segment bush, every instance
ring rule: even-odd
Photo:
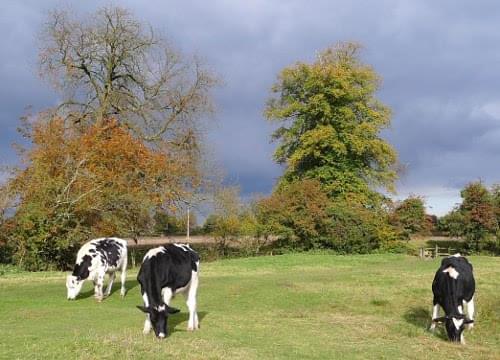
[[[368,208],[361,204],[354,201],[341,201],[333,204],[329,210],[331,217],[331,222],[328,236],[324,245],[337,251],[343,253],[367,253],[394,243],[398,240],[398,236],[393,227],[388,224],[387,219],[387,215],[382,209]]]

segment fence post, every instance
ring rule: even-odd
[[[437,258],[439,254],[438,255],[439,250],[437,242],[435,245],[435,256],[433,257]]]
[[[424,249],[422,246],[419,250],[419,252],[420,258],[424,258]]]

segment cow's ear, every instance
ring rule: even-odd
[[[436,318],[431,321],[438,323],[442,323],[445,319],[447,317],[438,317],[440,318]]]
[[[174,308],[167,305],[166,306],[166,310],[168,314],[174,314],[180,312],[180,309]]]
[[[136,306],[138,309],[145,313],[150,313],[150,312],[149,308],[147,308],[143,306]]]
[[[464,322],[464,324],[467,324],[474,323],[474,320],[472,319],[465,319]]]

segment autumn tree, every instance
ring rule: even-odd
[[[396,151],[380,135],[381,131],[389,126],[391,113],[389,108],[380,102],[375,96],[380,84],[380,78],[371,67],[361,62],[359,55],[360,46],[354,43],[340,43],[319,53],[315,61],[311,63],[299,62],[281,71],[277,81],[272,88],[272,95],[267,104],[265,114],[268,119],[280,125],[271,138],[279,143],[274,157],[277,162],[286,166],[285,172],[279,183],[290,183],[302,179],[317,179],[331,198],[351,193],[363,194],[366,199],[380,198],[374,190],[382,188],[393,191],[396,175],[395,165],[397,161]]]
[[[470,245],[474,247],[476,251],[480,250],[483,243],[490,237],[495,236],[499,226],[496,215],[494,204],[494,198],[488,189],[480,182],[472,182],[465,187],[461,192],[461,196],[463,200],[461,205],[460,210],[463,215],[465,228],[463,232]]]
[[[22,153],[23,165],[13,171],[8,187],[17,200],[16,211],[13,217],[15,224],[10,235],[10,241],[15,249],[15,259],[18,264],[28,269],[36,270],[53,267],[64,268],[72,261],[75,249],[84,241],[92,237],[113,235],[135,237],[147,231],[152,225],[152,211],[156,208],[169,208],[183,194],[182,173],[178,163],[169,158],[165,152],[147,146],[116,121],[110,120],[100,125],[92,125],[84,132],[76,131],[60,118],[54,118],[50,121],[38,120],[33,126],[29,137],[33,146]]]

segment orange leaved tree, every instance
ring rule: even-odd
[[[17,201],[13,218],[15,225],[9,235],[10,242],[14,249],[14,259],[26,269],[64,268],[68,266],[77,247],[90,237],[114,235],[136,237],[151,227],[155,209],[174,206],[177,199],[181,198],[188,182],[195,182],[197,178],[195,168],[179,159],[170,157],[167,145],[158,144],[153,147],[147,145],[113,119],[90,127],[83,133],[65,125],[65,121],[58,117],[47,120],[38,119],[26,133],[32,143],[32,147],[22,152],[23,167],[13,171],[8,187],[12,195]]]

